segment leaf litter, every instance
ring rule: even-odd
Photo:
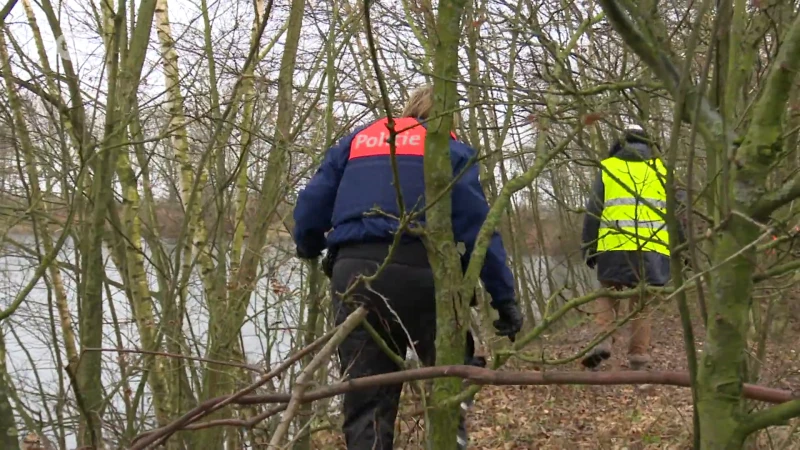
[[[692,448],[692,402],[690,389],[669,386],[649,385],[645,387],[617,386],[550,385],[546,386],[483,386],[468,413],[467,425],[470,449],[493,450],[597,450],[683,450]],[[800,321],[792,320],[782,337],[770,340],[759,383],[766,386],[800,391]],[[651,343],[652,371],[687,370],[682,330],[677,308],[672,304],[654,312]],[[530,346],[528,353],[545,354],[548,360],[567,358],[576,354],[594,337],[596,331],[592,324],[585,322],[543,337],[538,343]],[[420,404],[406,384],[395,428],[395,450],[421,450],[425,448],[424,420],[421,415],[413,416]],[[800,449],[799,418],[794,422],[760,433],[748,442],[747,449]],[[626,326],[617,332],[611,358],[602,364],[600,371],[628,370],[626,354],[629,330]],[[346,448],[340,430],[334,429],[315,435],[313,447],[321,450]],[[541,365],[512,358],[502,370],[541,370]],[[702,357],[704,330],[702,324],[695,319],[694,329],[698,359]],[[546,369],[562,371],[584,371],[579,359],[568,364]],[[749,404],[751,410],[764,405]],[[755,355],[756,349],[754,343],[749,351]]]

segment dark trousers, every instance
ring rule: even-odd
[[[412,345],[424,366],[435,365],[436,312],[434,283],[424,246],[413,244],[400,247],[392,261],[369,287],[361,284],[344,304],[339,294],[346,291],[359,275],[373,275],[385,257],[388,244],[344,247],[338,251],[332,272],[331,285],[335,318],[338,326],[359,304],[369,308],[367,320],[388,345],[391,350],[404,359],[407,351]],[[388,450],[393,448],[394,428],[403,384],[395,384],[360,390],[344,394],[344,432],[348,450]],[[356,378],[398,371],[399,367],[378,345],[364,327],[358,327],[340,345],[338,351],[343,375]],[[465,364],[483,365],[473,360],[474,345],[470,334]],[[466,441],[463,410],[457,440]],[[453,449],[458,448],[454,436]]]

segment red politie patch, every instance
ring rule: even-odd
[[[391,154],[388,142],[391,133],[387,127],[388,119],[383,118],[356,135],[351,144],[349,159],[376,156],[387,156]],[[399,132],[395,137],[395,155],[401,155],[424,156],[426,129],[415,118],[401,118],[394,121],[394,129]],[[455,133],[450,135],[455,139]]]

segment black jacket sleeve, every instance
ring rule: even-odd
[[[603,212],[604,186],[602,178],[602,172],[598,172],[593,183],[592,189],[587,200],[582,233],[582,249],[584,260],[591,258],[596,253],[600,224],[600,218]]]

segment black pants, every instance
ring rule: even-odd
[[[341,323],[359,304],[369,308],[367,320],[396,354],[405,359],[407,349],[413,346],[423,365],[430,366],[435,364],[436,311],[433,275],[427,260],[427,255],[423,244],[411,244],[400,246],[391,262],[369,288],[361,284],[344,304],[339,294],[346,291],[359,275],[373,275],[386,255],[388,244],[365,244],[340,249],[333,266],[331,285],[336,324]],[[388,450],[393,448],[394,426],[403,384],[383,386],[346,393],[344,397],[344,432],[348,450]],[[397,371],[399,367],[376,343],[363,327],[357,327],[338,348],[343,377],[355,378]],[[484,365],[474,361],[474,345],[469,334],[465,364]],[[466,440],[463,411],[458,440]],[[457,448],[455,435],[452,448]]]

